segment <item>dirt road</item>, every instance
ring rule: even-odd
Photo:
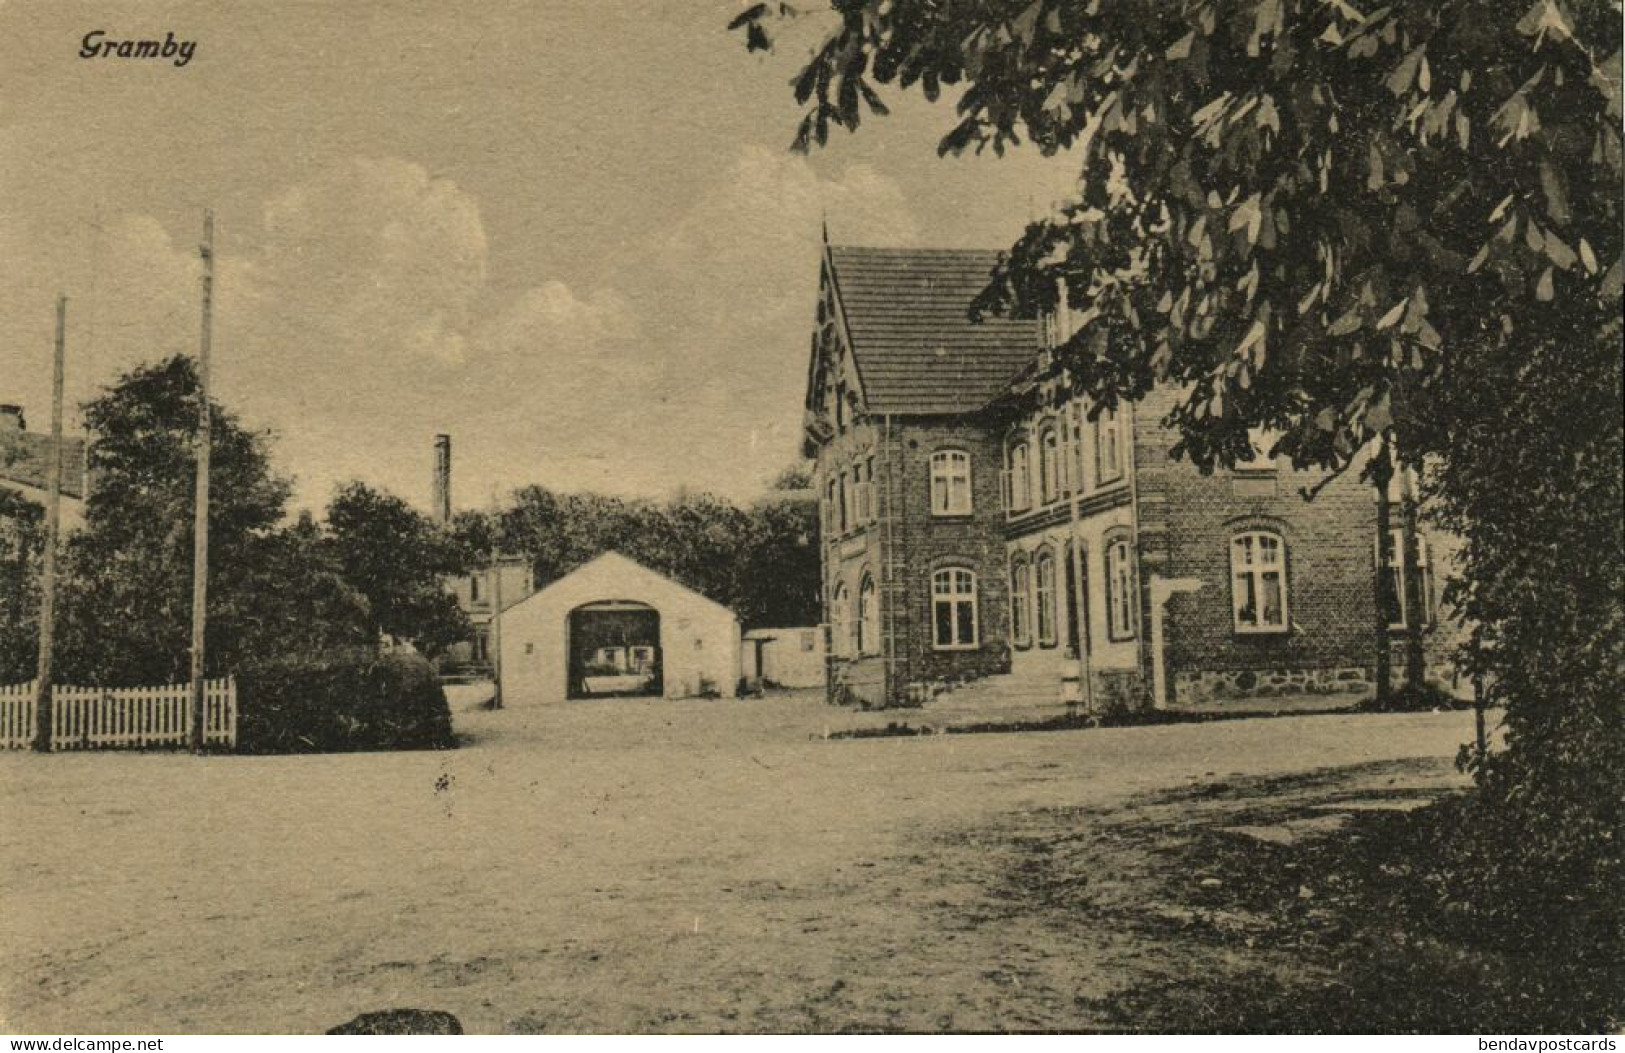
[[[1089,816],[1156,793],[1250,777],[1350,768],[1349,778],[1401,789],[1459,784],[1448,760],[1470,732],[1469,715],[1315,716],[1108,730],[823,742],[824,709],[806,697],[751,701],[585,703],[542,710],[458,713],[470,744],[456,752],[264,758],[97,754],[0,756],[0,1023],[18,1033],[319,1032],[364,1011],[400,1006],[448,1010],[475,1032],[577,1031],[1090,1028],[1087,1002],[1134,978],[1146,951],[1068,917],[1061,901],[1047,922],[1012,913],[989,869],[1033,813],[1080,808],[1072,822],[1086,835]]]

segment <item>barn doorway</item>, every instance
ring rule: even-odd
[[[567,638],[568,656],[568,697],[572,699],[616,697],[660,696],[663,692],[662,658],[660,644],[660,614],[654,607],[631,601],[602,601],[579,606],[569,614]]]

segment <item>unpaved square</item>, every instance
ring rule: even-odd
[[[1083,1029],[1110,1025],[1097,1000],[1169,968],[1170,948],[1091,921],[1073,886],[1044,883],[1031,817],[1062,814],[1080,839],[1122,806],[1176,789],[1198,795],[1237,780],[1331,769],[1326,778],[1382,794],[1433,791],[1462,784],[1448,761],[1471,732],[1469,714],[1309,716],[1125,729],[823,741],[829,714],[813,696],[757,700],[593,702],[539,709],[457,713],[469,743],[457,752],[259,758],[116,754],[0,756],[0,1008],[6,1029],[21,1032],[319,1032],[365,1011],[401,1006],[451,1011],[473,1032]],[[1160,850],[1153,838],[1101,844],[1090,902],[1139,909],[1135,872]],[[1173,832],[1183,820],[1177,796],[1155,814]],[[1029,864],[1036,881],[1009,881]]]

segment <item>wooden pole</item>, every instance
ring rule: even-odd
[[[492,607],[493,611],[489,638],[491,642],[493,675],[494,683],[492,709],[503,709],[502,641],[500,619],[502,615],[502,569],[499,551],[493,547],[492,562]]]
[[[209,365],[212,331],[213,243],[213,211],[206,211],[200,255],[203,267],[201,283],[202,315],[198,363],[199,415],[196,442],[196,465],[191,657],[191,699],[192,721],[190,748],[194,754],[202,754],[205,744],[205,646],[208,564],[208,530],[211,436],[212,428],[209,392]]]
[[[60,510],[63,434],[63,411],[66,296],[59,295],[56,306],[56,324],[53,363],[51,442],[48,470],[48,489],[44,546],[42,561],[40,614],[36,694],[36,722],[34,748],[41,752],[49,752],[52,746],[52,662],[53,658],[57,577],[56,561],[60,526]]]

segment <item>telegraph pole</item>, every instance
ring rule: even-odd
[[[48,753],[52,745],[52,674],[57,576],[56,560],[60,527],[60,507],[62,464],[66,295],[59,295],[56,306],[56,324],[53,363],[52,416],[44,549],[42,561],[40,614],[36,695],[36,723],[34,749]]]
[[[196,464],[191,659],[191,752],[201,755],[205,744],[205,643],[208,565],[208,527],[211,441],[211,417],[209,391],[209,363],[212,334],[213,248],[213,213],[205,211],[203,241],[200,247],[202,266],[201,292],[202,316],[198,362],[199,412],[195,454]]]
[[[492,648],[492,658],[494,687],[492,709],[503,709],[502,638],[500,620],[502,613],[502,567],[500,549],[493,545],[492,554],[492,594],[493,614],[490,626],[490,640]]]

